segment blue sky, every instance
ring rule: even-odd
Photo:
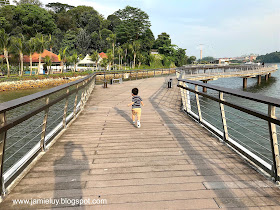
[[[68,0],[57,0],[62,3],[67,3],[75,6],[80,5],[84,5],[91,6],[106,17],[115,11],[123,8],[127,5],[140,8],[149,15],[152,26],[151,27],[155,37],[162,32],[166,32],[171,35],[172,43],[187,50],[187,55],[192,55],[199,56],[199,45],[203,43],[203,56],[226,57],[238,56],[251,53],[262,54],[280,50],[280,0],[80,0],[72,3]],[[44,4],[57,1],[41,0]]]

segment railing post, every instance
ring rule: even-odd
[[[1,191],[1,195],[5,195],[6,193],[5,184],[3,175],[4,171],[4,158],[5,150],[6,136],[7,132],[5,131],[1,133],[0,134],[0,166],[0,178],[1,186],[0,184]],[[6,122],[6,114],[5,112],[0,114],[0,126],[3,126]]]
[[[219,105],[220,103],[220,109],[222,121],[224,133],[223,138],[224,141],[228,141],[229,137],[228,135],[228,131],[226,119],[225,114],[224,103],[223,105],[220,101]],[[223,92],[219,92],[219,99],[222,101],[224,101],[223,94]]]
[[[46,151],[45,139],[46,133],[47,123],[49,108],[46,108],[45,111],[43,122],[42,128],[41,139],[40,146],[42,151]],[[49,104],[49,98],[47,95],[45,102],[46,105]]]
[[[63,117],[63,126],[65,130],[66,127],[66,119],[67,115],[68,101],[69,96],[67,96],[65,100],[64,114]],[[69,87],[66,92],[68,95],[69,91]]]
[[[196,95],[195,93],[196,99],[197,108],[199,119],[198,118],[199,122],[202,122],[202,117],[200,105],[199,98],[199,96],[197,92],[198,92],[198,85],[195,85],[195,87]]]
[[[280,180],[280,162],[279,151],[279,147],[277,138],[276,125],[270,122],[269,123],[269,129],[271,146],[272,150],[273,160],[273,174],[276,182],[279,182]],[[268,105],[268,114],[270,118],[276,119],[276,107],[271,105]]]
[[[75,118],[76,116],[77,110],[77,106],[78,94],[79,90],[78,92],[78,86],[77,84],[76,89],[77,89],[75,97],[74,105],[74,109],[73,112]]]
[[[181,92],[181,96],[183,105],[183,110],[184,112],[187,108],[187,104],[185,103],[187,103],[184,90],[186,89],[180,88]],[[180,82],[179,84],[182,86],[185,86],[183,84],[185,83],[181,81]]]

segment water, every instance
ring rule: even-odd
[[[225,106],[225,110],[227,122],[229,137],[233,139],[246,148],[270,164],[272,164],[272,156],[270,138],[268,130],[268,123],[265,121],[258,118],[232,108]],[[276,71],[268,81],[264,81],[264,76],[260,85],[257,84],[257,78],[248,78],[248,88],[243,89],[243,78],[222,78],[214,81],[210,81],[209,84],[233,89],[243,91],[255,93],[262,95],[278,98],[280,99],[280,94],[279,90],[280,86],[280,71]],[[203,119],[209,122],[221,131],[223,131],[219,104],[207,98],[200,96],[201,111]],[[263,104],[225,94],[224,96],[225,100],[267,115],[268,113],[268,105]],[[197,114],[197,110],[195,98],[195,94],[191,93],[191,103],[192,111]],[[219,96],[217,91],[213,91],[208,89],[206,93],[218,98]],[[280,111],[278,107],[275,112],[278,119],[280,116]],[[278,139],[280,138],[280,129],[277,125]],[[190,84],[189,87],[194,88]],[[278,63],[278,69],[280,66]]]

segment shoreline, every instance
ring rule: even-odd
[[[53,87],[68,83],[82,78],[85,76],[78,76],[76,77],[56,78],[39,79],[35,80],[25,80],[15,81],[1,82],[0,85],[0,92],[18,90],[22,90],[38,88]]]

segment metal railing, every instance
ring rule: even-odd
[[[94,87],[96,75],[95,73],[86,77],[70,83],[59,86],[17,99],[0,104],[0,183],[1,195],[5,195],[7,188],[17,177],[31,162],[36,157],[42,152],[46,151],[50,145],[51,141],[76,117],[83,108],[91,93]]]
[[[37,156],[48,149],[51,145],[52,140],[61,133],[74,118],[80,113],[89,97],[97,81],[103,82],[106,80],[117,78],[123,78],[123,81],[130,80],[169,75],[175,73],[175,69],[152,69],[109,71],[99,71],[79,80],[17,99],[0,104],[0,185],[1,195],[5,195],[7,188]]]
[[[178,78],[178,86],[181,90],[182,104],[183,111],[193,118],[229,145],[272,176],[275,181],[280,181],[280,168],[279,145],[277,138],[280,133],[277,132],[276,127],[279,131],[280,121],[276,117],[276,111],[280,106],[280,100],[275,98],[260,95],[216,86],[207,84],[197,81],[187,80]],[[203,92],[203,88],[207,88],[207,93]]]
[[[188,77],[192,77],[205,76],[205,75],[210,76],[216,76],[229,75],[236,76],[234,75],[240,76],[240,74],[256,74],[260,75],[265,74],[269,71],[277,70],[277,65],[271,64],[270,64],[262,66],[263,65],[242,65],[222,66],[207,66],[183,67],[177,68],[177,71],[179,71],[181,75],[184,75]]]

